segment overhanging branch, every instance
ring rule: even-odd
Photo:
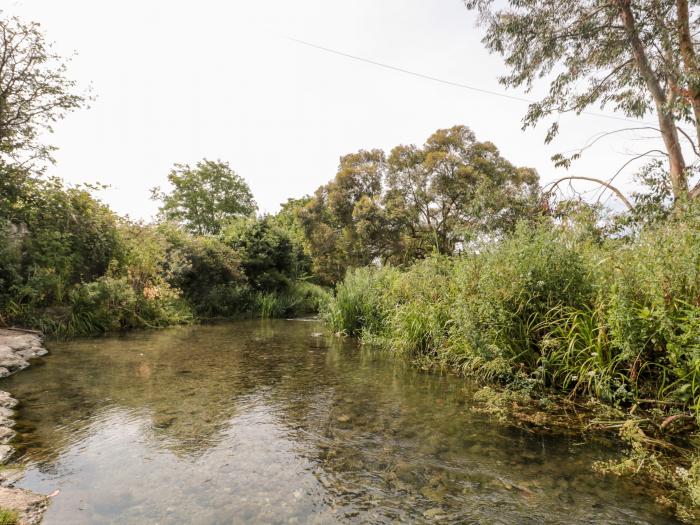
[[[634,207],[627,197],[617,188],[608,182],[604,180],[591,177],[581,176],[565,176],[549,184],[550,190],[544,193],[548,194],[562,182],[569,180],[583,180],[599,184],[605,187],[614,193],[625,205],[629,211],[633,211]]]

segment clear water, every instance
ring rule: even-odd
[[[589,467],[593,460],[610,457],[612,444],[580,442],[564,436],[544,436],[512,429],[471,410],[469,385],[457,377],[420,372],[403,362],[324,334],[317,322],[288,321],[250,322],[188,327],[53,344],[44,362],[6,380],[0,385],[21,400],[18,425],[26,473],[20,485],[45,494],[60,489],[45,517],[45,524],[395,523],[536,524],[666,524],[674,521],[632,482],[596,476]]]

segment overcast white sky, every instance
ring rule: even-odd
[[[502,58],[486,53],[474,17],[459,0],[357,0],[179,1],[11,0],[5,3],[5,13],[40,22],[60,53],[76,52],[69,74],[84,86],[91,85],[97,98],[90,108],[78,111],[57,125],[51,142],[60,148],[51,172],[72,183],[100,181],[112,187],[101,195],[118,213],[148,219],[158,206],[149,200],[149,188],[163,184],[173,163],[193,163],[203,158],[226,160],[250,185],[262,211],[274,212],[285,199],[311,193],[334,176],[340,155],[364,148],[389,148],[401,143],[421,143],[436,129],[462,123],[471,127],[479,139],[493,141],[510,161],[536,168],[544,182],[565,174],[550,162],[551,154],[580,146],[596,133],[631,125],[592,116],[562,118],[561,137],[551,148],[543,145],[544,127],[523,132],[520,127],[526,104],[416,78],[300,45],[284,38],[290,36],[413,71],[504,93],[496,78],[503,70]],[[649,149],[646,142],[626,136],[600,143],[571,168],[570,174],[609,177],[633,152]]]

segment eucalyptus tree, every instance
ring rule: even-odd
[[[307,239],[307,245],[313,261],[314,272],[322,282],[333,283],[343,278],[347,268],[366,265],[380,255],[380,245],[375,237],[380,234],[381,227],[377,215],[368,223],[371,212],[379,210],[386,167],[385,154],[380,149],[360,151],[342,156],[335,179],[317,189],[314,195],[298,213]]]
[[[405,219],[415,237],[423,240],[417,244],[439,253],[452,254],[458,244],[480,235],[498,235],[513,229],[516,222],[535,211],[538,192],[538,175],[533,169],[517,167],[502,157],[493,143],[477,141],[473,132],[467,126],[455,126],[448,129],[441,129],[432,134],[422,147],[401,145],[394,148],[389,158],[386,204],[393,217],[400,215],[399,210],[403,210]]]
[[[700,61],[697,55],[697,35],[700,28],[698,1],[688,0],[510,0],[503,2],[488,0],[465,0],[467,7],[477,9],[486,28],[484,42],[488,49],[504,56],[509,71],[499,79],[506,86],[532,88],[536,81],[545,78],[549,81],[549,92],[540,100],[531,104],[524,118],[524,126],[531,126],[552,115],[563,112],[581,113],[591,106],[610,107],[636,120],[654,114],[659,127],[640,124],[638,128],[653,128],[661,135],[673,197],[700,197],[700,184],[690,184],[698,154],[700,139]],[[580,153],[570,156],[557,155],[554,159],[558,165],[568,166]],[[551,141],[559,130],[555,121],[549,128],[546,140]],[[688,160],[688,151],[693,151],[693,159]],[[689,133],[683,125],[691,126]]]
[[[299,213],[316,275],[324,282],[333,283],[343,278],[347,268],[362,266],[375,262],[403,264],[436,252],[444,254],[454,253],[459,245],[479,235],[497,236],[513,229],[516,222],[537,212],[538,190],[538,176],[533,169],[516,167],[504,158],[492,143],[477,141],[473,132],[464,125],[434,132],[422,146],[402,145],[395,147],[387,158],[382,150],[364,150],[341,157],[339,168],[334,180],[319,188]]]

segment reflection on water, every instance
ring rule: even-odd
[[[471,410],[464,381],[451,377],[422,373],[397,360],[359,349],[351,342],[316,334],[323,328],[315,322],[275,321],[188,327],[55,344],[45,362],[5,381],[3,386],[23,402],[18,427],[27,472],[21,485],[42,493],[60,489],[46,516],[45,524],[156,523],[163,524],[294,523],[364,523],[423,522],[491,524],[590,523],[675,523],[626,481],[596,477],[589,468],[592,460],[608,458],[610,451],[601,445],[575,443],[567,438],[529,434],[502,426]]]

